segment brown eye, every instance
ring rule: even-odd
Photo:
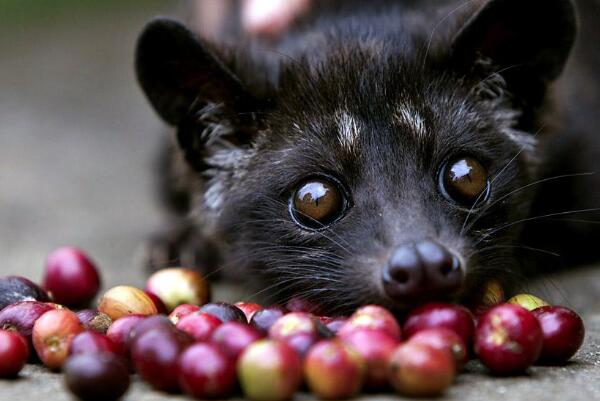
[[[445,196],[462,206],[471,207],[481,204],[486,201],[489,194],[489,183],[487,170],[479,161],[471,157],[462,157],[451,160],[443,169],[440,178],[441,189]]]
[[[300,184],[292,196],[291,203],[291,213],[296,222],[308,228],[315,229],[323,228],[338,219],[343,214],[345,207],[345,199],[337,183],[324,178],[319,177],[307,180]]]

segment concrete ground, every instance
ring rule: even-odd
[[[94,11],[63,12],[47,9],[35,19],[16,14],[0,24],[0,274],[21,274],[39,280],[45,255],[56,246],[73,243],[87,250],[103,269],[105,287],[123,283],[143,285],[144,275],[135,262],[140,243],[148,233],[160,226],[162,219],[152,191],[151,161],[162,132],[160,124],[137,89],[131,66],[134,40],[144,21],[157,14],[172,11],[171,6],[153,1],[106,6],[101,1]],[[600,400],[600,268],[588,267],[546,278],[532,286],[532,292],[578,310],[585,317],[588,335],[584,347],[571,364],[558,368],[534,368],[529,375],[515,378],[494,378],[487,376],[479,365],[472,365],[443,399],[452,400],[485,400],[537,401]],[[63,389],[61,376],[30,365],[17,381],[0,381],[0,400],[69,400],[69,396]],[[184,399],[150,391],[146,385],[136,382],[128,394],[126,400]],[[233,294],[220,289],[216,297],[231,299]],[[389,399],[394,397],[368,395],[364,400]],[[308,395],[299,394],[297,400],[311,399]]]

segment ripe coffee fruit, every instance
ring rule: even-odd
[[[166,306],[162,300],[156,295],[151,292],[147,291],[145,291],[146,295],[152,300],[156,307],[158,315],[159,314],[165,314],[165,315],[169,313]]]
[[[253,343],[261,339],[261,334],[256,330],[248,325],[237,322],[226,322],[215,329],[211,336],[210,342],[214,345],[226,356],[234,361],[236,361],[244,350]]]
[[[73,247],[63,247],[54,251],[47,257],[43,282],[43,286],[51,295],[54,302],[71,307],[84,306],[88,305],[96,295],[100,287],[100,277],[94,264],[86,255],[83,251]]]
[[[442,303],[433,303],[424,305],[413,310],[407,317],[403,328],[406,338],[409,338],[418,332],[426,329],[437,328],[446,328],[452,330],[461,337],[465,344],[471,344],[473,337],[475,324],[473,316],[469,310],[462,306]]]
[[[469,356],[467,347],[461,337],[453,331],[446,328],[438,328],[436,329],[429,329],[418,332],[410,338],[410,343],[417,343],[427,345],[440,350],[448,352],[451,354],[455,362],[457,372],[461,370],[468,360]]]
[[[475,352],[481,361],[492,373],[500,375],[514,374],[523,372],[537,360],[541,352],[543,341],[542,329],[536,317],[530,312],[519,306],[511,304],[504,304],[491,309],[479,319],[475,337]]]
[[[304,298],[294,297],[289,299],[285,306],[286,309],[291,312],[301,312],[313,314],[320,314],[320,306]]]
[[[206,304],[200,308],[200,312],[210,314],[220,319],[223,323],[231,321],[236,321],[242,323],[248,323],[245,314],[238,308],[234,305],[222,302],[217,302],[213,303]]]
[[[46,291],[26,278],[18,276],[6,276],[0,278],[0,310],[1,310],[12,304],[23,301],[33,301],[46,302],[50,300]]]
[[[168,310],[171,311],[181,304],[191,304],[202,305],[209,301],[210,297],[210,292],[207,280],[198,272],[193,270],[182,268],[168,268],[156,272],[148,279],[145,289],[159,297],[164,303]]]
[[[264,335],[268,334],[269,330],[274,323],[286,313],[285,309],[275,306],[271,306],[258,311],[254,314],[250,321],[250,325],[256,329]]]
[[[178,367],[177,363],[179,356],[193,341],[187,334],[173,328],[159,327],[148,331],[135,339],[131,348],[131,356],[136,370],[142,378],[158,390],[165,391],[176,391],[178,388]]]
[[[391,356],[388,373],[390,382],[396,390],[403,395],[415,397],[427,397],[436,396],[442,393],[450,386],[454,379],[455,375],[455,362],[449,353],[423,344],[409,342],[398,347]]]
[[[237,372],[239,381],[245,395],[250,399],[256,401],[283,401],[292,397],[299,387],[302,381],[302,363],[298,354],[285,343],[271,340],[260,340],[250,345],[242,354],[237,364]]]
[[[218,350],[214,345],[198,343],[186,349],[180,356],[178,361],[179,379],[179,383],[184,392],[191,396],[199,399],[214,398],[225,398],[231,393],[235,385],[236,376],[235,363]]]
[[[67,360],[64,366],[64,378],[68,389],[80,399],[88,401],[113,401],[119,399],[127,390],[130,384],[130,379],[128,370],[120,358],[113,354],[109,353],[103,353],[99,354],[80,354],[72,356]]]
[[[87,353],[93,354],[104,353],[112,353],[116,355],[120,355],[118,349],[114,342],[110,338],[105,335],[90,331],[85,331],[76,335],[73,339],[69,348],[69,355],[73,355]]]
[[[187,333],[198,342],[205,342],[209,340],[214,332],[222,323],[219,319],[212,315],[204,313],[196,313],[186,316],[177,322],[176,326],[178,329]]]
[[[324,399],[339,399],[352,397],[360,391],[364,378],[366,365],[362,357],[353,349],[349,346],[337,340],[323,340],[314,345],[307,354],[305,359],[303,368],[306,381],[309,388],[317,397]]]
[[[529,294],[518,294],[509,299],[506,303],[518,305],[528,310],[528,311],[532,311],[537,308],[544,306],[548,306],[549,304],[543,300],[533,295]]]
[[[351,332],[345,336],[342,341],[352,347],[365,361],[367,367],[366,371],[365,386],[373,389],[385,387],[388,382],[388,376],[387,372],[389,357],[401,342],[386,332],[378,330],[364,329]]]
[[[0,330],[0,378],[6,378],[15,377],[21,370],[27,361],[29,354],[29,346],[26,339],[18,333],[12,331]]]
[[[169,314],[169,318],[173,324],[177,324],[182,318],[200,310],[200,307],[196,305],[184,304],[178,306]]]
[[[55,309],[47,312],[36,321],[33,328],[32,336],[33,344],[37,354],[42,362],[50,369],[60,369],[68,355],[72,340],[78,334],[83,331],[83,327],[75,313],[66,309]]]
[[[286,342],[296,350],[300,355],[304,355],[312,345],[319,340],[319,336],[316,318],[307,313],[301,312],[293,312],[285,315],[280,318],[270,327],[268,335],[272,339]]]
[[[144,315],[153,315],[157,313],[157,309],[155,304],[145,292],[136,288],[128,286],[118,286],[110,289],[103,295],[99,303],[98,310],[103,313],[107,314],[112,320],[116,320],[124,316],[135,314]]]
[[[543,336],[543,344],[539,362],[546,364],[562,364],[568,361],[577,351],[583,342],[585,334],[584,324],[581,318],[572,310],[558,306],[544,306],[531,311],[540,323]]]
[[[113,322],[111,318],[107,315],[94,309],[86,309],[76,313],[78,317],[85,329],[91,330],[103,334],[105,334]]]
[[[112,340],[116,347],[117,353],[122,356],[128,358],[129,354],[130,336],[131,332],[135,326],[146,317],[142,315],[128,315],[117,320],[108,328],[106,335]]]
[[[255,313],[264,308],[260,305],[255,303],[237,302],[233,305],[237,307],[238,307],[245,315],[248,322],[251,322],[250,321],[252,317]]]
[[[502,284],[496,280],[492,280],[485,283],[471,300],[471,310],[476,317],[483,315],[489,309],[505,302],[505,293]]]
[[[330,319],[322,323],[335,335],[337,335],[342,327],[347,322],[347,318],[332,318],[334,319]]]
[[[343,337],[354,330],[361,329],[383,330],[395,338],[399,340],[401,339],[401,328],[394,316],[386,309],[380,306],[374,305],[368,305],[357,309],[340,329],[337,336]]]
[[[31,301],[22,301],[9,305],[0,312],[0,329],[16,331],[30,341],[33,328],[36,321],[38,319],[45,313],[55,308],[43,302]]]
[[[134,326],[133,327],[129,334],[129,341],[130,345],[139,337],[145,333],[151,330],[156,329],[162,329],[171,330],[175,329],[175,327],[166,315],[154,315],[152,316],[146,317]]]

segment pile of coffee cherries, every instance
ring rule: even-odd
[[[82,400],[117,400],[127,391],[133,372],[156,390],[170,393],[183,392],[195,398],[224,398],[241,392],[249,399],[260,401],[287,400],[297,391],[307,389],[321,399],[340,399],[352,397],[363,391],[394,391],[407,396],[433,396],[445,392],[471,357],[477,357],[495,376],[523,373],[533,364],[564,364],[577,352],[584,338],[584,327],[580,316],[567,308],[549,305],[532,295],[517,295],[504,304],[502,290],[497,284],[491,283],[478,307],[471,310],[459,305],[436,303],[424,305],[410,312],[402,324],[382,306],[365,305],[347,317],[321,317],[316,307],[300,299],[293,299],[283,307],[241,302],[234,304],[211,302],[209,284],[198,272],[181,268],[162,269],[150,277],[144,290],[128,286],[118,286],[108,290],[100,298],[97,309],[80,309],[93,301],[100,287],[100,278],[94,263],[79,249],[65,246],[48,256],[42,287],[22,277],[12,276],[0,278],[0,377],[15,377],[27,361],[44,364],[48,369],[63,372],[67,388]]]

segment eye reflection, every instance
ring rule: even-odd
[[[489,193],[489,182],[487,170],[479,161],[471,157],[461,157],[453,160],[447,164],[443,171],[440,181],[442,192],[445,196],[457,203],[467,207],[472,207],[485,201]]]
[[[293,196],[291,204],[291,211],[295,220],[304,226],[313,229],[321,228],[331,223],[335,220],[340,217],[344,210],[344,198],[337,184],[324,178],[314,178],[304,182],[298,187]]]

